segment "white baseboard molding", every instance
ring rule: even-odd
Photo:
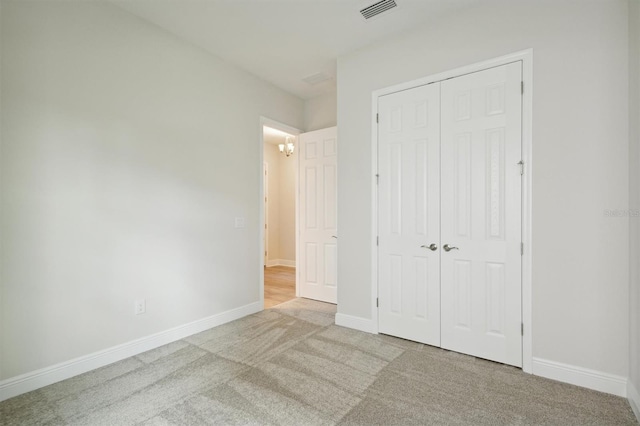
[[[296,261],[294,260],[276,259],[272,259],[274,260],[268,260],[266,265],[267,267],[278,266],[296,267]]]
[[[263,310],[263,303],[255,302],[250,304],[189,323],[129,342],[58,364],[18,376],[0,382],[0,401],[2,401],[75,376],[113,363],[206,330]]]
[[[640,421],[640,394],[638,390],[631,381],[628,381],[627,386],[627,397],[634,413],[639,423]]]
[[[533,357],[532,373],[535,375],[579,386],[623,397],[627,397],[627,378],[589,369]]]
[[[373,320],[349,315],[337,313],[335,317],[335,321],[336,325],[354,329],[365,332],[374,334],[378,334],[377,324],[375,324]]]

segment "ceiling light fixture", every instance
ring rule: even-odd
[[[285,143],[278,144],[278,147],[280,152],[285,154],[287,158],[288,157],[291,156],[294,152],[295,147],[291,137],[287,136],[285,140]]]

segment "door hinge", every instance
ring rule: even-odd
[[[379,115],[377,112],[376,117],[376,123],[379,123]]]
[[[525,324],[521,323],[521,336],[524,336],[524,325]]]
[[[524,164],[523,160],[521,160],[517,163],[520,167],[520,172],[521,176],[524,175]]]
[[[376,298],[376,307],[379,307],[379,300],[380,299]]]
[[[524,81],[521,81],[521,94],[524,94]]]
[[[379,174],[377,174],[375,175],[376,179],[376,183],[378,186],[379,182]]]
[[[379,236],[376,236],[376,246],[379,246]]]
[[[522,241],[520,245],[521,257],[524,253],[524,244]]]

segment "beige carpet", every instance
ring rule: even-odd
[[[94,425],[197,425],[204,424],[227,425],[412,425],[626,425],[637,424],[625,399],[532,376],[510,367],[387,336],[366,334],[334,325],[335,306],[301,299],[295,300],[91,372],[0,403],[0,425],[63,424]]]

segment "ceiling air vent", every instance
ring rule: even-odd
[[[302,80],[308,84],[313,86],[325,81],[332,79],[332,76],[329,75],[323,72],[318,72],[318,73],[311,75],[302,79]]]
[[[396,7],[397,7],[396,0],[381,0],[359,11],[365,19],[369,19],[380,14]]]

